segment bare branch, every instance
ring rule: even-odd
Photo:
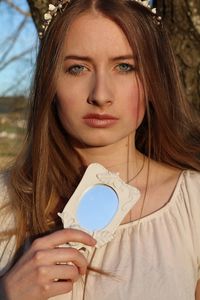
[[[0,66],[4,60],[5,61],[8,55],[12,50],[21,32],[24,28],[26,24],[27,20],[27,19],[26,15],[15,31],[9,36],[4,40],[2,44],[5,45],[6,43],[7,47],[6,50],[4,52],[1,57]]]
[[[33,48],[31,47],[22,52],[10,58],[6,62],[2,62],[2,64],[0,66],[0,71],[7,67],[7,66],[15,61],[20,59],[32,51]]]
[[[5,1],[9,6],[17,11],[21,14],[25,16],[30,17],[31,16],[30,12],[25,11],[23,10],[15,4],[14,4],[12,0],[5,0]]]
[[[20,83],[25,79],[27,79],[27,76],[30,74],[30,70],[26,70],[26,72],[19,77],[18,80],[15,81],[13,85],[10,86],[5,90],[1,93],[1,96],[6,96],[10,93],[14,92],[16,95],[17,88],[22,85]]]

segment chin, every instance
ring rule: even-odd
[[[96,136],[96,138],[90,139],[89,138],[83,139],[82,140],[78,142],[81,146],[82,144],[82,148],[87,147],[94,148],[105,147],[113,145],[118,143],[124,139],[127,138],[128,135],[124,135],[126,136],[118,137],[114,138],[113,136],[108,138],[109,137],[100,137]]]
[[[93,142],[95,141],[81,141],[77,143],[82,148],[95,148],[104,147],[108,146],[112,144],[112,142],[99,141]]]
[[[105,147],[114,144],[112,143],[108,142],[110,143],[102,142],[98,142],[96,143],[92,143],[88,144],[90,143],[86,144],[85,143],[86,147],[95,148]]]
[[[133,134],[134,130],[128,130],[123,132],[122,132],[117,134],[113,132],[106,133],[104,132],[91,132],[93,133],[87,132],[88,133],[83,132],[81,136],[77,134],[73,135],[70,135],[70,138],[73,145],[78,147],[79,148],[94,148],[105,147],[113,145],[118,143],[125,139],[131,134]]]

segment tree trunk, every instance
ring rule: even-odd
[[[189,102],[193,104],[200,113],[200,0],[159,0],[157,3],[157,9],[159,14],[163,17],[163,21],[167,26],[172,45],[177,61],[183,85]],[[45,0],[27,0],[29,4],[33,19],[38,31],[41,29],[41,21],[47,9],[49,1]]]
[[[188,99],[198,110],[200,113],[200,0],[158,0],[158,11],[161,15],[169,31],[169,35],[171,40],[172,46],[176,56],[182,80]]]

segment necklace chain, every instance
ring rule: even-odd
[[[144,168],[146,158],[144,154],[143,155],[143,161],[141,166],[134,176],[133,177],[129,179],[129,160],[130,146],[130,136],[128,136],[128,140],[127,163],[127,182],[125,183],[129,183],[134,179],[141,173]],[[145,194],[142,198],[142,206],[140,211],[140,215],[138,220],[138,224],[139,224],[141,219],[144,207],[144,204],[146,196],[147,188],[145,190]],[[129,222],[131,222],[132,218],[132,210],[131,208],[128,214],[129,216]],[[148,172],[147,179],[147,183],[149,179],[149,170]],[[149,169],[149,163],[148,165],[148,169]]]
[[[144,167],[145,161],[145,156],[143,153],[143,161],[141,167],[133,177],[129,179],[129,165],[130,149],[130,134],[128,137],[127,152],[127,179],[126,183],[129,183],[139,175],[142,171]]]
[[[145,161],[145,155],[143,155],[143,161],[141,166],[137,173],[132,177],[133,178],[128,179],[126,183],[129,183],[139,175],[142,171],[144,167]]]

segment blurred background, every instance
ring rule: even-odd
[[[49,3],[53,3],[56,1],[38,0],[0,0],[0,26],[1,30],[0,41],[0,169],[5,166],[14,159],[23,142],[26,128],[26,123],[28,112],[28,103],[30,87],[32,82],[38,46],[39,45],[38,32],[41,27],[41,21]],[[161,16],[168,29],[171,41],[176,57],[182,81],[188,100],[192,107],[197,117],[200,117],[200,0],[160,0],[156,1],[150,0],[151,4],[157,8],[157,12]]]

